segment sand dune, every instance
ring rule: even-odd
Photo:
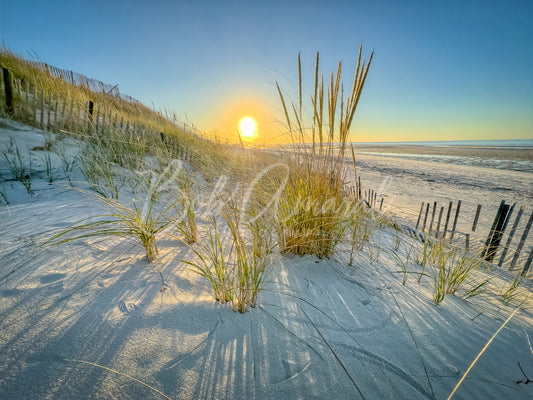
[[[53,247],[42,247],[43,239],[78,220],[102,212],[101,205],[64,182],[49,184],[43,179],[34,180],[34,196],[29,196],[17,181],[3,185],[12,204],[0,206],[0,399],[164,399],[283,399],[401,398],[410,399],[445,399],[490,338],[515,309],[518,304],[502,305],[494,291],[468,301],[450,294],[438,307],[432,303],[432,283],[425,277],[419,285],[411,276],[404,287],[392,252],[394,233],[386,229],[374,232],[370,246],[357,254],[355,265],[350,267],[343,252],[328,261],[309,257],[280,257],[272,264],[267,286],[259,295],[258,306],[244,314],[234,313],[229,306],[218,304],[211,295],[207,281],[189,270],[180,260],[194,255],[178,240],[165,239],[161,244],[161,256],[150,265],[137,245],[128,239],[90,238]],[[533,395],[533,385],[519,382],[525,378],[520,369],[533,378],[533,354],[530,343],[533,336],[533,309],[530,302],[519,311],[480,358],[454,397],[458,399],[530,399]],[[1,128],[0,138],[5,145],[10,139],[29,146],[43,142],[43,132],[13,124],[16,130]],[[483,275],[494,275],[493,288],[503,288],[513,276],[504,272],[478,271]],[[361,156],[361,168],[367,181],[381,178],[370,161]],[[409,185],[411,169],[402,161],[397,186]]]

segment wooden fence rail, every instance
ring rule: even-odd
[[[26,80],[15,76],[5,67],[0,74],[0,109],[13,118],[37,127],[43,130],[57,132],[64,131],[76,134],[85,135],[89,133],[103,135],[112,131],[131,138],[162,141],[180,159],[191,160],[191,152],[179,143],[175,136],[156,131],[152,128],[136,122],[131,122],[108,106],[101,104],[97,104],[91,100],[83,101],[73,97],[62,97],[52,92],[32,85]]]
[[[502,200],[487,236],[483,241],[477,239],[481,244],[479,251],[480,256],[494,264],[498,260],[497,265],[502,268],[507,261],[509,270],[514,270],[523,251],[533,223],[533,211],[523,230],[519,242],[512,251],[512,259],[508,258],[513,239],[519,229],[519,225],[524,211],[524,206],[520,208],[514,219],[510,232],[506,236],[507,228],[511,222],[516,204],[507,204]],[[429,203],[422,202],[419,211],[415,229],[426,235],[444,240],[448,233],[449,222],[453,208],[453,202],[449,202],[444,228],[440,229],[445,207],[441,205],[435,229],[432,228],[438,206],[437,202]],[[466,250],[472,250],[472,238],[476,231],[479,233],[478,225],[482,207],[481,203],[477,207],[470,232],[458,232],[457,227],[460,217],[462,201],[458,200],[452,227],[447,239],[450,243],[454,242],[454,235],[464,236],[464,246]],[[522,267],[522,274],[526,274],[529,270],[532,262],[533,245],[529,256]],[[501,247],[501,252],[498,259],[498,254]],[[430,215],[429,224],[427,222]]]

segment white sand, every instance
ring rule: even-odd
[[[482,245],[487,238],[501,201],[505,200],[507,204],[516,204],[508,230],[509,232],[520,207],[524,207],[524,212],[519,224],[516,236],[511,245],[511,255],[514,250],[533,210],[533,173],[477,166],[449,164],[440,162],[411,160],[400,157],[362,154],[356,154],[358,172],[361,176],[363,190],[372,189],[378,193],[378,203],[383,196],[383,210],[408,225],[414,228],[418,218],[422,201],[426,204],[430,202],[430,213],[428,217],[427,228],[431,219],[434,201],[438,203],[433,228],[433,233],[437,224],[440,208],[445,207],[441,224],[442,231],[449,202],[454,202],[448,230],[451,230],[458,200],[462,201],[458,222],[455,242],[464,246],[465,234],[470,234],[472,244]],[[523,265],[533,247],[533,241],[530,234],[517,265]],[[482,206],[480,216],[475,232],[471,232],[478,204]],[[422,228],[423,214],[419,229]]]
[[[234,313],[229,307],[213,301],[206,280],[191,272],[178,259],[192,257],[192,252],[175,240],[160,242],[161,256],[152,266],[143,258],[141,249],[129,239],[87,239],[51,248],[39,247],[40,241],[59,229],[90,215],[102,213],[101,206],[64,182],[47,183],[44,176],[33,181],[34,195],[30,197],[19,182],[3,183],[11,204],[0,207],[0,399],[160,399],[164,397],[129,377],[137,379],[174,399],[342,399],[347,398],[392,399],[447,398],[474,358],[516,307],[503,305],[494,293],[469,301],[450,295],[437,307],[431,301],[431,282],[416,283],[414,275],[403,288],[396,263],[390,253],[392,235],[386,231],[374,233],[372,263],[367,249],[357,254],[355,267],[348,267],[342,254],[329,261],[310,257],[286,257],[272,265],[268,286],[259,296],[258,307],[245,314]],[[533,384],[516,383],[524,378],[518,364],[533,379],[533,352],[527,340],[533,340],[533,309],[529,304],[510,321],[479,360],[453,398],[460,399],[532,399]],[[40,131],[9,123],[21,130],[0,128],[0,146],[12,140],[30,147],[44,140]],[[492,284],[492,289],[507,285],[512,276],[502,271]],[[162,291],[163,279],[169,290]]]

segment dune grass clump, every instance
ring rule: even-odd
[[[180,187],[179,202],[181,206],[181,212],[178,218],[177,228],[180,233],[184,235],[187,244],[191,244],[197,242],[198,238],[198,229],[196,220],[195,201],[196,203],[193,187],[193,183],[191,177],[185,173],[181,173],[178,179]]]
[[[176,209],[180,200],[176,186],[176,177],[181,171],[181,163],[169,164],[160,174],[155,170],[155,166],[148,165],[148,171],[133,173],[129,176],[130,184],[133,189],[133,195],[137,197],[129,201],[119,200],[117,191],[115,196],[109,196],[105,193],[101,194],[92,194],[96,200],[104,205],[109,211],[86,220],[80,221],[67,229],[51,238],[49,244],[59,244],[90,237],[121,237],[132,238],[138,242],[143,248],[148,261],[153,262],[158,257],[157,239],[171,229],[177,224]]]
[[[515,299],[519,296],[520,292],[519,288],[523,281],[526,276],[520,271],[519,271],[507,289],[506,288],[500,296],[502,303],[507,305],[511,303]]]
[[[349,132],[357,105],[359,101],[372,58],[361,63],[361,47],[351,91],[348,96],[344,98],[344,89],[341,83],[341,74],[342,66],[340,62],[336,74],[331,73],[328,86],[324,82],[324,76],[319,74],[319,53],[316,57],[314,84],[314,91],[311,96],[312,118],[310,128],[305,127],[301,61],[298,55],[298,101],[288,107],[280,87],[276,84],[288,127],[293,143],[293,152],[290,162],[291,171],[285,192],[280,199],[276,218],[280,249],[282,253],[292,253],[300,255],[311,254],[321,257],[329,257],[343,237],[350,219],[351,210],[344,191],[346,176],[344,160],[349,140]]]
[[[432,245],[432,256],[434,269],[433,274],[433,279],[434,293],[433,300],[436,305],[443,301],[446,295],[451,294],[456,294],[459,288],[472,280],[473,274],[483,263],[481,258],[470,255],[467,251],[454,248],[449,248],[441,243]],[[471,297],[477,295],[486,282],[486,281],[474,286],[465,293],[465,297]]]
[[[143,247],[145,255],[149,262],[153,262],[158,257],[157,239],[175,220],[171,215],[170,211],[176,204],[171,204],[161,209],[156,209],[156,199],[149,199],[147,203],[137,202],[134,198],[130,204],[125,204],[116,199],[95,194],[97,200],[102,203],[109,209],[108,213],[101,214],[87,222],[87,220],[80,221],[69,228],[51,238],[49,244],[59,244],[92,237],[116,237],[133,238]]]
[[[366,207],[361,201],[355,205],[351,214],[351,217],[347,225],[347,236],[349,256],[349,260],[348,265],[352,266],[354,261],[356,252],[362,251],[365,245],[369,243],[370,236],[378,227],[379,223],[376,219],[376,217],[370,208]]]
[[[9,149],[1,155],[7,168],[11,175],[11,178],[22,183],[28,193],[32,195],[32,179],[35,173],[32,160],[31,154],[28,154],[28,159],[26,160],[21,154],[17,145],[13,149]]]
[[[237,201],[235,197],[228,197],[224,199],[225,205],[221,212],[223,227],[227,228],[228,237],[221,236],[220,224],[213,215],[206,230],[206,235],[193,245],[189,244],[190,248],[196,256],[196,260],[180,260],[192,267],[193,271],[206,278],[209,282],[216,300],[223,304],[230,303],[233,310],[241,313],[245,312],[248,308],[256,306],[258,294],[264,285],[271,254],[275,246],[274,242],[266,235],[265,219],[258,215],[248,203]]]

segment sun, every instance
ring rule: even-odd
[[[257,123],[253,118],[249,116],[244,116],[239,122],[238,127],[240,136],[243,140],[252,141],[258,136],[257,131]]]

